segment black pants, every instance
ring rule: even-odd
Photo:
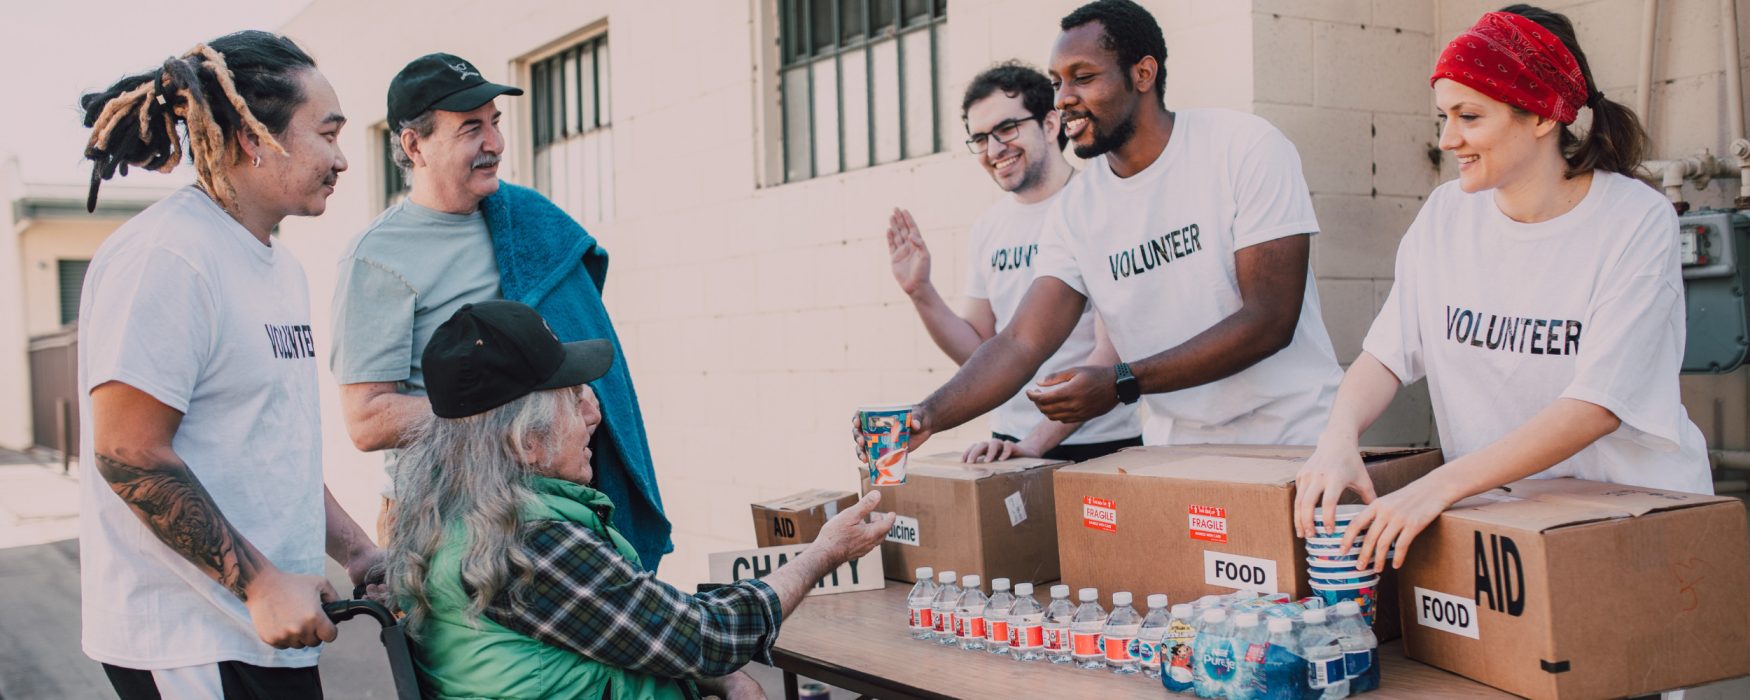
[[[261,667],[234,661],[221,661],[218,665],[224,696],[228,700],[287,700],[300,699],[321,700],[322,690],[317,667],[293,668],[277,668]],[[105,672],[121,700],[162,700],[151,671],[132,669],[103,664]]]
[[[1097,443],[1069,445],[1061,444],[1046,452],[1041,456],[1045,459],[1080,462],[1108,455],[1125,448],[1143,446],[1141,435],[1133,438]],[[1019,442],[1018,438],[1004,434],[993,432],[991,437],[1010,442]]]

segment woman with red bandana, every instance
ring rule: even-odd
[[[1400,567],[1414,538],[1444,510],[1463,498],[1524,478],[1573,477],[1690,492],[1712,493],[1704,439],[1679,401],[1678,374],[1685,338],[1683,290],[1678,259],[1678,221],[1669,201],[1633,176],[1647,139],[1633,112],[1598,92],[1567,17],[1523,4],[1487,14],[1445,48],[1430,77],[1442,129],[1440,147],[1456,155],[1460,177],[1434,190],[1399,246],[1394,287],[1364,341],[1364,351],[1347,371],[1317,449],[1298,475],[1296,526],[1303,536],[1333,529],[1330,518],[1315,524],[1314,506],[1329,514],[1344,490],[1355,490],[1369,505],[1344,532],[1346,549],[1363,530],[1357,567],[1383,570],[1392,544]],[[1400,387],[1426,377],[1447,464],[1393,493],[1378,497],[1357,453],[1359,435],[1382,413]],[[1590,111],[1590,127],[1582,137],[1569,130],[1583,107]]]

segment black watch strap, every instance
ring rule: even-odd
[[[1120,401],[1125,404],[1134,404],[1140,397],[1140,382],[1134,375],[1129,365],[1123,362],[1119,362],[1114,366],[1116,391]]]

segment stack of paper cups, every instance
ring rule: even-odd
[[[1344,601],[1355,601],[1360,608],[1367,623],[1372,625],[1375,615],[1379,575],[1371,569],[1357,570],[1358,550],[1365,541],[1366,532],[1358,534],[1346,554],[1342,549],[1342,541],[1351,520],[1364,509],[1363,505],[1337,506],[1335,517],[1336,530],[1306,539],[1309,584],[1317,597],[1330,607]],[[1315,525],[1322,533],[1324,526],[1324,511],[1315,508]],[[1388,559],[1394,553],[1389,550],[1378,555]]]

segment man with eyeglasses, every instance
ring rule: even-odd
[[[1032,264],[1046,215],[1075,172],[1064,157],[1059,113],[1052,108],[1053,93],[1047,76],[1016,61],[990,67],[972,80],[963,97],[963,120],[970,137],[965,142],[998,187],[1009,194],[990,207],[972,226],[964,305],[957,315],[930,281],[931,255],[909,211],[895,209],[887,234],[893,273],[902,290],[910,297],[935,343],[958,364],[964,364],[977,348],[1009,323],[1034,277]],[[992,439],[971,445],[961,457],[967,462],[999,461],[1019,456],[1082,461],[1142,443],[1134,408],[1123,404],[1081,423],[1048,420],[1021,391],[993,411]],[[1069,337],[1036,372],[1035,382],[1080,365],[1109,366],[1119,361],[1092,306],[1085,307]]]

